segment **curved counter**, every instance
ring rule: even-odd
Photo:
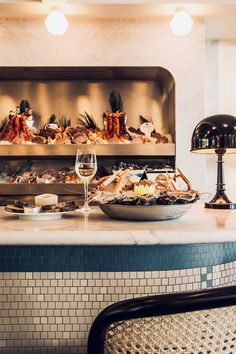
[[[57,348],[65,348],[71,353],[86,353],[87,336],[91,323],[100,310],[114,302],[129,298],[151,294],[194,290],[235,284],[236,276],[236,211],[205,210],[200,203],[193,206],[188,213],[178,220],[159,222],[131,222],[111,220],[96,209],[90,214],[88,222],[81,212],[58,220],[36,221],[24,221],[14,217],[6,216],[2,211],[0,218],[0,289],[2,299],[1,318],[4,325],[0,326],[0,351],[21,353],[28,348],[35,348],[50,353]]]
[[[111,219],[104,215],[99,208],[94,208],[89,216],[88,221],[84,219],[84,214],[81,212],[55,220],[20,220],[14,216],[8,216],[2,209],[0,212],[0,245],[87,245],[91,246],[100,245],[149,245],[190,244],[203,243],[232,242],[236,241],[236,214],[234,210],[215,210],[205,209],[201,203],[196,203],[185,215],[178,219],[160,222],[139,222],[123,221]]]

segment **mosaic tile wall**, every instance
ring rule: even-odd
[[[155,294],[194,290],[236,284],[236,261],[225,264],[198,268],[160,271],[130,272],[13,272],[0,272],[0,354],[44,353],[48,354],[75,353],[85,354],[88,332],[93,320],[101,310],[110,304],[118,301],[150,294]]]
[[[0,272],[65,272],[81,271],[86,272],[117,271],[141,271],[186,269],[193,268],[208,267],[216,264],[227,263],[236,260],[236,242],[226,242],[222,243],[194,244],[155,245],[95,246],[0,246]]]

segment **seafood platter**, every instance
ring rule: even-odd
[[[67,115],[60,116],[60,111],[56,111],[57,116],[52,113],[54,108],[52,102],[47,110],[42,106],[42,116],[39,111],[39,104],[34,104],[38,111],[31,108],[31,104],[26,100],[22,100],[16,108],[8,106],[7,102],[4,107],[7,116],[0,123],[0,155],[1,159],[0,174],[0,204],[5,202],[5,198],[17,198],[21,196],[33,196],[44,193],[55,193],[65,199],[75,197],[83,194],[83,185],[74,168],[74,160],[77,149],[85,145],[93,144],[98,158],[98,172],[90,184],[90,188],[95,187],[98,179],[111,173],[115,164],[129,163],[136,165],[143,164],[140,169],[138,165],[132,168],[138,171],[150,165],[149,171],[153,171],[152,164],[157,165],[157,170],[162,169],[168,164],[168,171],[175,166],[175,145],[171,134],[174,134],[174,130],[164,126],[162,114],[158,119],[158,112],[152,111],[152,116],[144,117],[150,111],[146,104],[141,116],[139,109],[135,110],[130,109],[132,101],[128,95],[128,103],[125,109],[120,93],[116,91],[110,91],[112,85],[107,92],[109,96],[106,109],[106,100],[99,105],[99,109],[91,104],[87,113],[79,108],[76,114],[76,106],[66,108],[70,111],[70,119]],[[95,118],[89,112],[96,109]],[[118,170],[127,168],[124,166],[117,166]],[[14,109],[7,114],[9,108]],[[16,95],[13,100],[18,100]]]
[[[98,187],[91,196],[91,202],[99,206],[104,213],[110,217],[123,220],[152,221],[157,221],[175,219],[181,217],[199,198],[199,193],[193,189],[189,180],[178,168],[176,174],[170,175],[168,172],[160,174],[156,177],[154,181],[147,179],[145,173],[138,182],[133,182],[130,177],[130,171],[127,169],[123,171],[117,171],[112,175],[101,178],[98,182]]]
[[[42,168],[37,170],[32,168],[32,161],[27,161],[23,163],[16,168],[12,168],[9,163],[1,166],[0,169],[0,184],[61,184],[63,183],[68,184],[76,184],[80,183],[79,177],[77,175],[75,171],[72,167],[65,166],[57,170],[52,168],[48,168],[46,169]]]
[[[33,161],[27,160],[22,163],[12,166],[9,162],[7,163],[2,161],[0,168],[0,184],[11,184],[15,185],[20,184],[41,184],[45,185],[50,184],[78,184],[82,182],[75,171],[74,166],[67,164],[67,166],[59,167],[55,166],[48,168],[43,168],[41,161],[38,167],[33,164]],[[142,164],[128,163],[121,162],[121,163],[113,165],[110,170],[110,166],[106,166],[105,164],[99,168],[96,177],[93,181],[94,183],[98,182],[95,180],[108,174],[108,170],[116,171],[119,170],[124,170],[129,168],[131,174],[138,174],[142,176],[144,171],[154,173],[159,171],[163,172],[165,170],[169,172],[173,171],[173,166],[164,163],[154,164],[151,166],[147,164],[146,165]]]
[[[128,126],[128,120],[120,94],[116,91],[112,91],[109,96],[110,110],[101,114],[102,118],[103,126],[99,127],[92,115],[85,112],[77,117],[77,125],[72,127],[71,119],[64,115],[58,118],[53,114],[49,119],[48,123],[40,127],[34,118],[34,113],[27,100],[22,100],[19,106],[16,107],[16,110],[11,110],[8,117],[3,120],[0,125],[0,144],[59,144],[124,144],[161,144],[172,143],[172,139],[170,134],[163,135],[158,132],[154,126],[151,120],[141,116],[139,117],[140,127],[136,128]]]
[[[11,201],[5,207],[5,212],[7,215],[20,217],[20,219],[31,220],[40,220],[57,219],[64,215],[70,214],[70,213],[74,212],[79,209],[79,205],[74,201],[68,201],[58,202],[56,201],[53,205],[52,203],[41,205],[38,203],[33,204],[24,201],[16,200]]]
[[[67,196],[66,198],[71,199],[83,193],[83,185],[75,171],[73,163],[75,161],[53,160],[23,160],[23,159],[14,161],[4,160],[1,161],[0,172],[0,205],[4,204],[6,199],[11,198],[26,197],[30,199],[37,195],[45,193],[53,193],[62,196]],[[90,182],[94,186],[95,179]]]

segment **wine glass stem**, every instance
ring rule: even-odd
[[[85,182],[84,185],[85,200],[84,206],[87,207],[89,206],[88,201],[88,182]]]
[[[84,213],[84,221],[85,231],[88,231],[88,219],[89,213],[90,212],[86,211]]]

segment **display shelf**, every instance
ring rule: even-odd
[[[71,157],[76,155],[77,149],[86,147],[83,145],[61,145],[53,144],[49,145],[29,144],[20,145],[12,144],[0,144],[0,157],[28,157],[28,156],[49,158],[52,157]],[[97,156],[175,156],[175,144],[172,143],[168,144],[112,144],[90,145],[95,148]]]
[[[83,184],[71,184],[60,183],[56,184],[0,184],[0,196],[8,196],[13,195],[17,196],[24,195],[37,195],[46,193],[64,195],[84,195],[84,188]],[[91,183],[88,188],[94,188],[97,186],[95,183]]]

